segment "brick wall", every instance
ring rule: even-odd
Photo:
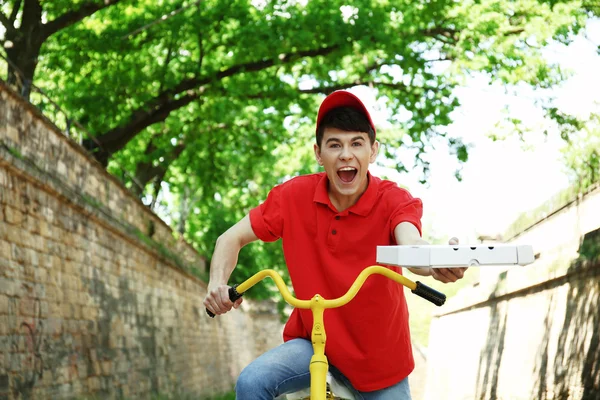
[[[201,303],[206,291],[206,284],[188,272],[192,267],[201,272],[206,270],[205,261],[184,241],[176,239],[170,229],[73,142],[62,135],[54,125],[0,83],[0,398],[73,398],[94,394],[101,398],[148,398],[150,393],[207,395],[230,390],[243,366],[263,351],[281,342],[281,326],[273,307],[245,302],[243,309],[214,320],[207,318]]]
[[[481,280],[478,285],[462,291],[448,302],[436,319],[432,322],[428,362],[429,369],[426,399],[447,400],[499,399],[522,400],[580,399],[585,400],[600,399],[600,257],[600,187],[550,216],[515,238],[515,243],[532,245],[539,258],[531,265],[524,267],[481,267]]]

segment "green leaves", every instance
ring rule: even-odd
[[[43,11],[39,15],[28,12],[15,0],[2,3],[0,23],[10,27],[6,34],[29,33],[33,47],[18,41],[10,57],[29,71],[27,75],[91,133],[100,146],[85,140],[87,148],[148,203],[161,202],[172,220],[205,255],[210,256],[215,237],[264,199],[269,188],[287,177],[316,170],[312,153],[314,122],[319,102],[330,91],[362,85],[373,87],[380,104],[389,110],[390,130],[379,137],[398,170],[420,169],[426,181],[429,165],[425,155],[434,142],[445,141],[460,162],[468,161],[468,147],[458,138],[446,137],[444,128],[452,123],[452,113],[459,105],[454,89],[473,73],[485,73],[491,82],[548,89],[565,79],[565,74],[542,57],[541,49],[550,39],[566,42],[581,28],[593,7],[574,1],[551,2],[525,0],[445,1],[413,2],[382,0],[332,1],[166,0],[112,1],[30,1]],[[254,244],[239,261],[244,275],[268,264],[283,266],[280,251]],[[47,37],[33,28],[47,29],[50,21],[66,22]],[[414,155],[414,165],[396,162],[400,151]],[[549,110],[549,117],[576,126],[558,111]],[[138,189],[131,176],[143,186]]]
[[[579,126],[578,132],[568,132],[569,141],[568,145],[563,148],[562,152],[566,170],[575,186],[579,192],[584,192],[589,188],[600,181],[600,114],[592,114],[589,119],[582,121],[577,121],[575,125]],[[572,120],[567,119],[567,125],[571,127]]]

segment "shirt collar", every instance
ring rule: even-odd
[[[358,215],[365,216],[369,214],[375,203],[377,196],[379,182],[378,178],[374,177],[367,171],[368,181],[368,185],[366,190],[359,199],[358,202],[340,214],[346,214],[350,212]],[[316,188],[313,201],[319,203],[326,205],[333,211],[338,212],[332,204],[328,194],[328,178],[326,173],[322,173],[322,176]]]

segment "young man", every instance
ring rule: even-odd
[[[337,298],[345,293],[363,269],[376,263],[376,245],[429,244],[421,238],[422,203],[392,182],[379,179],[369,174],[368,167],[376,158],[380,144],[375,140],[375,128],[367,109],[357,97],[346,91],[335,91],[324,100],[318,112],[314,150],[317,161],[326,172],[297,177],[273,188],[264,202],[217,239],[211,264],[210,279],[204,305],[215,314],[222,314],[240,306],[241,299],[234,304],[228,298],[228,278],[235,267],[240,249],[247,244],[258,239],[268,242],[282,238],[285,258],[296,297],[309,300],[316,292],[327,298]],[[365,399],[410,399],[408,376],[414,367],[408,322],[408,312],[402,286],[384,277],[375,275],[369,278],[355,298],[344,307],[327,310],[324,315],[328,338],[326,352],[332,373]],[[236,385],[237,400],[273,399],[283,394],[306,388],[310,385],[309,364],[312,353],[310,339],[312,324],[311,311],[294,309],[284,329],[284,344],[262,355],[243,370]],[[416,274],[429,275],[443,282],[452,282],[462,278],[465,268],[446,269],[414,269]],[[453,237],[449,244],[458,243]]]

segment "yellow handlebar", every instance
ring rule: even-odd
[[[409,288],[414,293],[439,306],[443,305],[446,299],[445,295],[425,285],[418,281],[414,282],[398,273],[381,266],[374,265],[366,268],[361,272],[344,296],[334,299],[324,299],[317,294],[310,300],[301,300],[294,297],[291,293],[280,275],[275,270],[267,269],[260,271],[239,285],[230,288],[229,294],[232,301],[238,299],[242,294],[262,280],[267,277],[271,277],[274,281],[278,289],[286,302],[294,307],[304,309],[310,309],[314,299],[319,298],[319,307],[326,308],[333,308],[342,306],[346,304],[354,298],[366,280],[370,275],[377,274],[383,275]],[[215,317],[211,311],[207,309],[208,316]]]
[[[377,274],[383,275],[413,290],[417,289],[417,284],[405,277],[387,268],[380,266],[370,266],[361,272],[347,292],[341,297],[334,299],[322,299],[324,308],[333,308],[342,306],[346,304],[354,298],[366,280],[370,275]],[[311,300],[299,300],[292,295],[279,273],[271,269],[266,269],[257,273],[235,288],[240,295],[262,280],[267,277],[271,277],[287,303],[297,308],[308,309],[311,307]]]
[[[364,269],[359,275],[346,293],[341,297],[334,299],[321,299],[324,308],[333,308],[342,306],[346,304],[354,298],[366,280],[370,275],[377,274],[383,275],[390,279],[407,287],[414,293],[440,306],[445,302],[445,295],[432,289],[425,285],[419,282],[414,282],[400,274],[382,266],[373,265]],[[299,300],[292,295],[279,273],[271,269],[266,269],[257,273],[235,288],[240,295],[268,276],[271,277],[287,303],[297,308],[307,309],[311,308],[311,300]]]
[[[280,274],[274,270],[270,269],[266,269],[257,273],[236,287],[236,291],[241,295],[242,294],[262,280],[267,277],[271,277],[274,281],[282,296],[287,303],[295,307],[305,309],[310,308],[310,300],[300,300],[294,297],[289,290]]]

